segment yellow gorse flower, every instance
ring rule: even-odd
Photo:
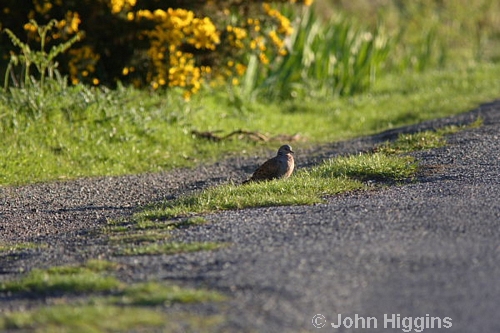
[[[159,9],[152,12],[148,10],[140,10],[135,13],[136,19],[144,19],[156,21],[155,28],[145,32],[150,40],[150,46],[148,54],[153,64],[153,69],[149,75],[154,89],[167,85],[171,87],[181,87],[188,91],[184,96],[188,98],[200,89],[204,74],[210,71],[208,66],[201,67],[197,66],[193,54],[180,50],[181,46],[186,43],[197,49],[215,50],[216,45],[220,43],[219,33],[209,17],[199,18],[191,11],[183,9],[174,9],[170,8],[166,11]]]
[[[268,67],[287,54],[286,39],[293,31],[292,22],[268,1],[253,3],[249,11],[219,8],[217,1],[207,1],[202,9],[216,10],[219,27],[211,19],[189,10],[180,8],[148,9],[136,9],[137,0],[99,0],[99,4],[104,4],[108,9],[107,15],[114,15],[123,26],[132,29],[139,27],[140,31],[128,31],[124,39],[106,36],[106,40],[126,48],[130,41],[129,53],[118,62],[116,68],[104,74],[110,79],[121,78],[139,87],[148,84],[155,89],[163,87],[180,87],[184,89],[188,98],[199,90],[205,81],[232,83],[242,82],[241,77],[245,74],[250,56],[257,56],[260,62],[259,66]],[[82,22],[87,18],[78,14],[78,6],[66,6],[64,0],[33,0],[33,9],[29,11],[28,17],[34,19],[59,15],[64,15],[47,37],[49,41],[54,43],[55,39],[67,40],[70,35],[80,32]],[[100,84],[104,77],[96,77],[97,64],[100,60],[101,47],[91,41],[87,45],[85,39],[78,47],[68,52],[69,77],[74,84],[83,81],[94,84]],[[37,28],[29,23],[23,26],[30,38],[37,38]],[[298,3],[309,6],[314,0],[288,0],[289,3]],[[92,14],[102,15],[102,7],[96,5]],[[132,75],[133,64],[137,66],[137,71]],[[72,8],[74,11],[66,10],[62,11],[58,8]],[[114,66],[103,66],[103,72]],[[86,25],[87,33],[95,32]],[[6,15],[9,9],[5,7],[3,11]],[[140,5],[152,5],[148,2]],[[139,41],[139,45],[132,44]],[[145,44],[145,49],[140,48]]]
[[[110,2],[111,12],[115,14],[120,13],[124,8],[129,7],[134,7],[136,4],[136,0],[110,0]]]

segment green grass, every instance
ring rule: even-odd
[[[208,223],[207,219],[201,216],[195,216],[176,220],[156,219],[142,220],[132,224],[128,220],[124,219],[112,220],[108,221],[108,225],[103,230],[110,235],[110,240],[120,242],[120,237],[124,237],[126,243],[128,239],[130,238],[132,242],[136,236],[140,242],[143,239],[148,242],[148,237],[155,238],[158,240],[164,238],[168,238],[169,233],[168,232],[173,230],[189,228],[189,227]]]
[[[105,305],[93,305],[74,306],[68,305],[50,306],[27,311],[8,313],[0,317],[0,328],[7,329],[27,330],[39,332],[113,332],[137,329],[153,328],[163,326],[165,321],[164,315],[160,312],[149,309],[135,308]]]
[[[125,232],[115,232],[111,235],[110,235],[108,239],[111,244],[122,244],[135,243],[133,244],[142,243],[148,243],[157,241],[164,240],[171,236],[167,233],[155,230],[145,230],[147,231]]]
[[[188,289],[173,285],[165,285],[154,282],[148,282],[130,286],[118,297],[116,297],[115,302],[121,305],[148,306],[166,305],[176,303],[217,302],[227,299],[219,293],[203,289]]]
[[[379,153],[365,153],[363,154],[340,157],[326,161],[321,165],[310,172],[310,177],[316,180],[323,178],[329,179],[341,177],[345,177],[362,180],[402,181],[415,175],[418,166],[413,157],[407,156],[396,156]]]
[[[44,101],[45,111],[36,119],[18,111],[21,106],[3,93],[0,94],[0,185],[19,184],[87,176],[112,175],[162,171],[216,160],[227,154],[247,154],[256,150],[258,145],[251,141],[233,139],[216,142],[196,138],[191,134],[192,130],[229,132],[239,129],[262,132],[271,136],[282,134],[292,135],[299,133],[307,143],[294,143],[294,147],[300,155],[300,148],[314,143],[335,141],[378,132],[394,127],[467,111],[481,102],[497,98],[500,90],[500,65],[479,65],[465,70],[430,71],[418,74],[386,75],[378,81],[369,93],[348,98],[305,100],[291,100],[281,103],[244,102],[244,107],[233,101],[225,91],[202,91],[189,103],[182,102],[173,91],[168,95],[159,92],[154,94],[129,88],[105,91],[76,86],[46,97]],[[279,141],[261,145],[274,148],[283,142]]]
[[[8,244],[4,243],[0,243],[0,253],[5,252],[16,252],[24,250],[37,249],[42,249],[47,247],[47,244],[42,244],[27,242],[23,242],[25,243]]]
[[[206,242],[192,242],[188,243],[172,241],[167,240],[171,237],[170,232],[177,229],[183,229],[202,224],[207,223],[206,218],[198,216],[173,220],[169,220],[164,218],[135,220],[132,222],[128,220],[111,220],[103,229],[108,236],[109,243],[115,248],[114,253],[121,256],[138,255],[158,255],[162,254],[169,255],[181,253],[213,250],[228,246],[224,243]]]
[[[209,328],[223,321],[221,316],[204,316],[184,313],[168,314],[162,313],[160,307],[167,307],[174,303],[222,302],[227,298],[218,292],[202,289],[185,288],[161,282],[151,282],[127,284],[113,276],[119,274],[120,265],[106,261],[92,260],[83,265],[73,266],[57,266],[42,270],[35,269],[19,279],[8,281],[0,285],[0,292],[6,292],[29,297],[48,297],[57,298],[57,305],[38,307],[29,310],[0,313],[0,330],[9,329],[26,331],[47,332],[112,332],[130,330],[143,330],[158,328],[167,331],[181,332],[182,328],[191,327],[198,329],[205,326]],[[82,296],[76,300],[69,297],[76,294]]]
[[[143,244],[133,245],[126,247],[121,248],[117,251],[117,255],[156,255],[163,254],[170,255],[180,253],[215,250],[227,245],[223,243],[205,242],[193,242],[189,243],[179,242],[168,242],[166,243],[157,243]]]
[[[413,176],[418,168],[412,157],[393,156],[379,153],[334,158],[310,170],[303,169],[298,171],[290,179],[239,185],[229,184],[207,189],[195,194],[184,196],[175,200],[167,201],[155,208],[148,208],[134,216],[138,221],[164,219],[195,214],[208,213],[223,210],[253,207],[313,204],[322,202],[324,196],[365,188],[367,186],[361,181],[370,179],[375,180],[390,180],[399,181]]]
[[[114,305],[98,302],[89,304],[78,305],[70,304],[46,306],[25,311],[7,312],[0,316],[0,329],[27,332],[47,333],[58,332],[62,333],[117,332],[133,331],[138,332],[148,332],[155,331],[180,333],[189,331],[198,332],[217,332],[217,327],[225,319],[221,316],[206,316],[183,312],[169,313],[164,313],[159,310],[148,307]]]
[[[483,120],[479,117],[472,123],[460,126],[453,125],[440,128],[434,131],[427,131],[405,134],[400,134],[394,142],[387,142],[375,148],[376,151],[388,154],[399,154],[428,149],[438,148],[446,145],[446,135],[449,135],[465,129],[469,129],[476,128],[482,125]]]
[[[34,293],[40,295],[50,295],[56,293],[65,293],[82,294],[92,292],[107,292],[117,290],[123,286],[117,278],[104,273],[112,267],[112,263],[97,261],[89,261],[86,265],[78,266],[58,266],[47,269],[33,269],[26,275],[18,280],[8,281],[0,284],[0,291],[5,291],[19,293]]]
[[[434,130],[425,131],[412,134],[401,134],[394,142],[387,142],[375,147],[374,152],[347,156],[341,156],[328,160],[313,168],[297,170],[290,179],[240,185],[228,184],[211,188],[154,206],[147,207],[141,212],[134,215],[135,224],[156,223],[176,217],[210,213],[224,210],[256,207],[294,205],[304,205],[322,202],[324,197],[344,192],[368,188],[366,181],[375,181],[387,183],[396,183],[413,178],[419,170],[418,162],[407,153],[414,151],[437,148],[446,145],[446,135],[452,134],[462,130],[481,126],[483,120],[479,118],[467,126],[448,126]]]

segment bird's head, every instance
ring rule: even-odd
[[[284,145],[280,147],[278,151],[278,155],[281,155],[294,154],[294,151],[293,151],[291,146],[289,145]]]

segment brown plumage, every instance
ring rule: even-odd
[[[276,156],[268,160],[257,169],[253,174],[250,179],[246,180],[243,184],[254,181],[259,182],[257,181],[271,180],[281,178],[288,178],[292,173],[294,169],[294,160],[293,155],[294,153],[290,145],[284,145],[280,147]]]

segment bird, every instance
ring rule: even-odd
[[[245,184],[251,182],[257,182],[266,180],[270,180],[282,178],[284,179],[288,178],[292,174],[295,165],[293,156],[294,152],[289,144],[285,144],[279,148],[276,156],[268,160],[261,165],[253,174],[249,179],[242,183]]]

